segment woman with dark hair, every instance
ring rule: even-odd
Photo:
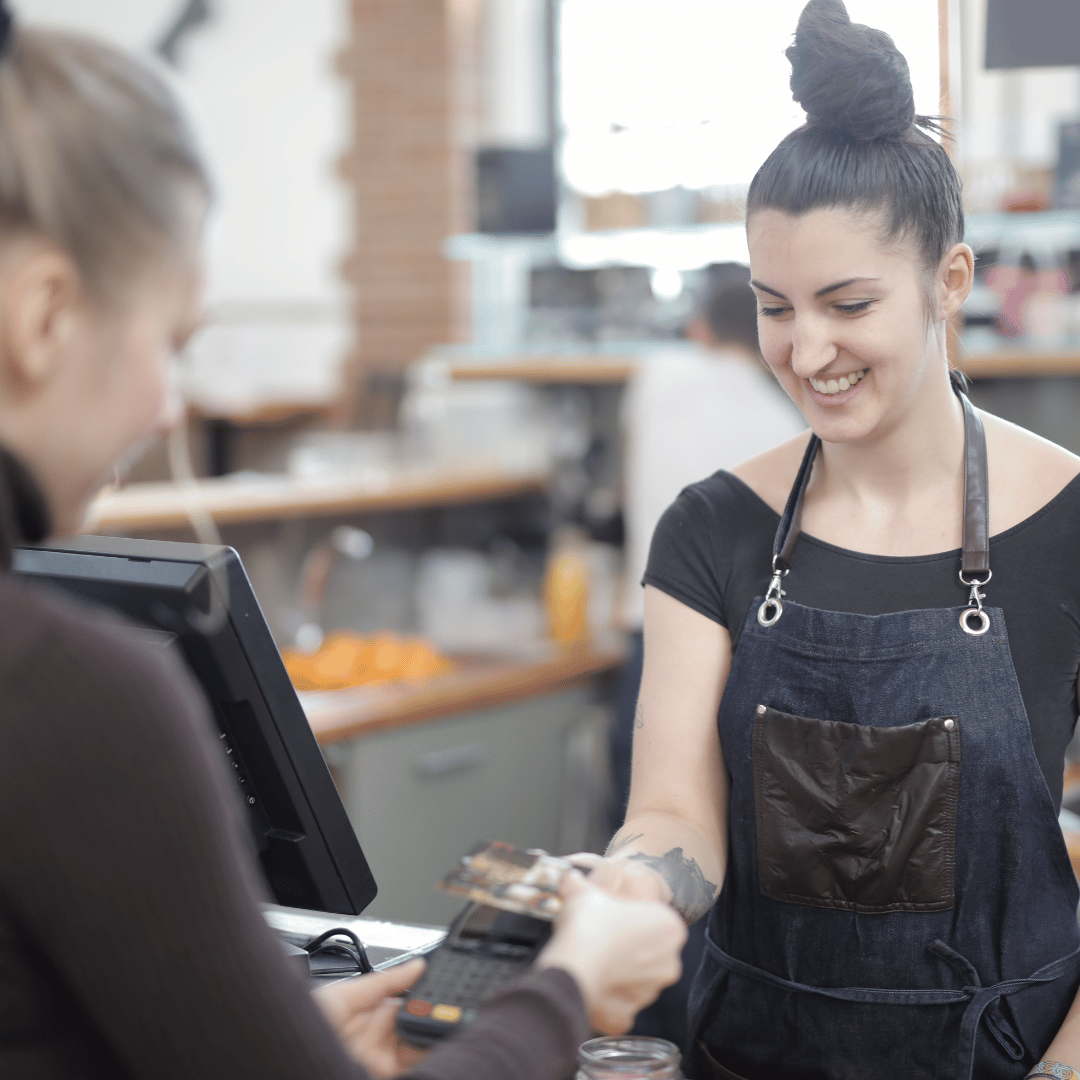
[[[885,33],[851,23],[840,0],[809,0],[790,49],[792,88],[808,122],[785,138],[760,169],[749,190],[747,230],[763,357],[812,430],[683,491],[657,528],[645,577],[645,654],[627,819],[592,878],[623,894],[670,899],[689,922],[708,914],[706,952],[690,1002],[697,1078],[978,1078],[1074,1077],[1080,1062],[1078,891],[1058,824],[1064,751],[1075,727],[1080,656],[1080,458],[972,406],[946,356],[946,328],[972,287],[973,256],[964,242],[960,183],[930,119],[916,116],[906,62]]]

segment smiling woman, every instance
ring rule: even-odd
[[[1078,891],[1057,821],[1064,753],[1076,723],[1080,643],[1080,570],[1070,552],[1080,531],[1080,458],[973,408],[945,355],[945,326],[971,290],[972,253],[964,243],[959,180],[929,121],[916,115],[906,62],[887,34],[851,22],[841,0],[809,0],[790,50],[793,89],[809,118],[768,157],[749,187],[747,234],[763,357],[812,430],[684,490],[657,527],[645,580],[645,650],[627,820],[592,879],[619,893],[669,898],[691,921],[709,908],[706,953],[690,1000],[696,1076],[862,1080],[867,1076],[1015,1080],[1080,1059]]]

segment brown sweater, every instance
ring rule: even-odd
[[[196,685],[170,658],[144,654],[108,617],[44,593],[0,571],[0,1077],[24,1080],[360,1080],[367,1074],[346,1056],[259,912],[261,885],[246,833]],[[563,1080],[573,1072],[577,1046],[589,1033],[578,989],[566,972],[549,970],[525,976],[490,1004],[478,1024],[407,1073],[416,1080]],[[36,487],[16,462],[0,451],[0,565],[9,568],[11,543],[47,532],[47,516]]]

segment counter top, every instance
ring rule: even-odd
[[[471,380],[508,379],[539,384],[622,384],[632,377],[638,365],[634,358],[605,355],[557,355],[526,355],[489,358],[466,358],[455,361],[450,368],[452,377],[459,381]],[[1014,349],[1003,349],[992,352],[970,352],[957,356],[957,364],[970,378],[1027,377],[1080,374],[1080,352],[1024,349],[1018,346]]]
[[[329,930],[343,927],[353,931],[366,946],[375,969],[382,970],[428,953],[442,941],[446,934],[445,928],[393,923],[362,916],[342,915],[281,906],[267,903],[263,905],[264,918],[270,927],[286,940],[299,945]]]
[[[509,379],[540,384],[620,384],[630,380],[638,365],[632,357],[597,354],[564,354],[542,355],[525,354],[516,356],[463,358],[452,363],[450,370],[452,378],[459,381],[468,380]]]
[[[1069,352],[1025,350],[1018,349],[993,352],[971,352],[957,356],[958,367],[971,379],[1005,377],[1032,377],[1080,374],[1080,353]]]
[[[243,476],[201,479],[189,488],[171,483],[141,483],[99,496],[90,507],[90,531],[107,534],[185,528],[188,524],[187,505],[206,510],[219,525],[236,523],[474,503],[541,493],[547,485],[547,474],[511,474],[488,468],[461,468],[424,472],[392,472],[388,470],[317,480],[302,480],[284,476]]]
[[[436,720],[444,716],[486,708],[540,694],[554,692],[582,680],[617,668],[623,661],[622,653],[614,647],[573,647],[533,660],[499,659],[466,661],[454,672],[422,682],[305,693],[299,696],[319,744],[327,745],[380,730]]]

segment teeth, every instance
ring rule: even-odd
[[[826,380],[812,378],[808,380],[816,392],[823,394],[835,394],[848,390],[859,382],[865,375],[868,369],[863,369],[840,377]]]

